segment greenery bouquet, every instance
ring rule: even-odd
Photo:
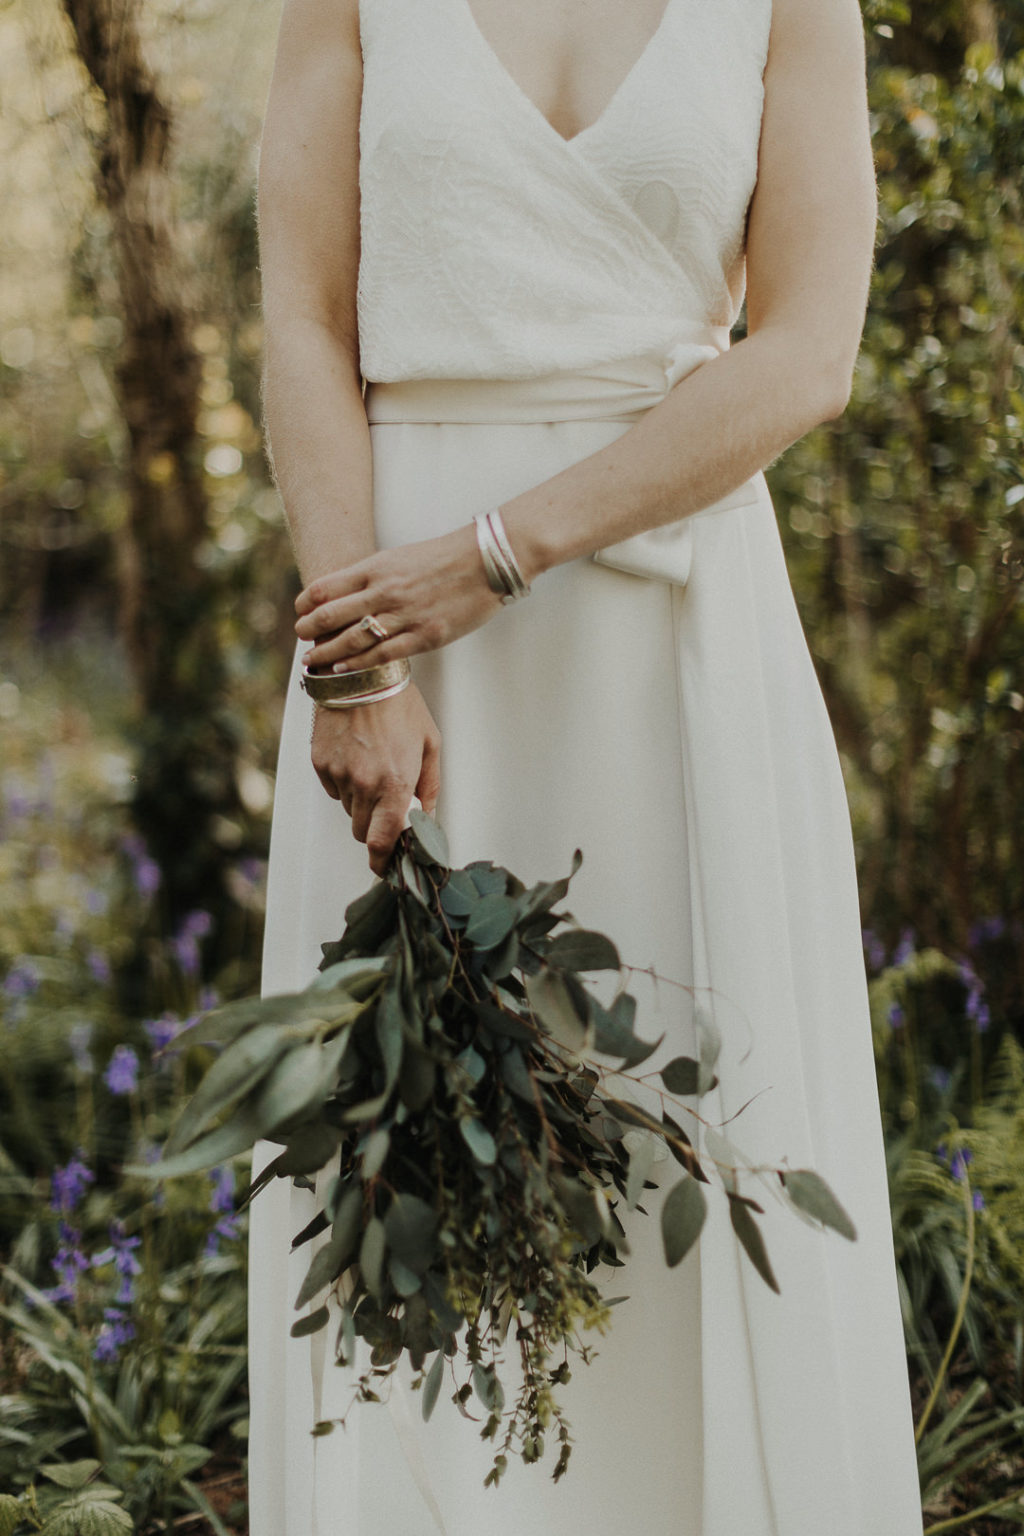
[[[639,1210],[660,1143],[681,1169],[662,1201],[660,1219],[666,1262],[676,1266],[697,1242],[708,1211],[708,1193],[724,1194],[736,1236],[767,1285],[778,1289],[756,1216],[764,1209],[738,1186],[741,1174],[769,1183],[799,1213],[854,1239],[854,1226],[824,1181],[812,1171],[753,1167],[691,1105],[715,1086],[720,1042],[713,1023],[698,1019],[696,1057],[678,1056],[642,1081],[633,1075],[658,1047],[635,1034],[636,1001],[623,987],[605,1004],[582,976],[623,967],[609,938],[577,927],[560,908],[572,876],[528,888],[511,873],[484,861],[452,870],[443,833],[429,817],[414,810],[385,879],[348,907],[344,936],[325,947],[320,974],[304,992],[225,1005],[191,1027],[194,1040],[222,1046],[171,1133],[161,1162],[133,1170],[159,1178],[215,1165],[264,1138],[282,1147],[248,1187],[247,1201],[275,1177],[288,1177],[318,1195],[316,1213],[292,1244],[310,1244],[311,1262],[296,1299],[295,1336],[336,1324],[335,1359],[354,1367],[359,1338],[367,1348],[352,1400],[377,1400],[405,1356],[429,1418],[448,1374],[456,1404],[496,1446],[489,1482],[499,1480],[512,1453],[536,1462],[550,1433],[558,1434],[557,1480],[568,1466],[572,1437],[556,1389],[569,1379],[569,1355],[590,1358],[584,1333],[607,1326],[612,1307],[593,1277],[598,1264],[629,1267],[623,1212]],[[504,1352],[511,1345],[520,1366],[511,1393]],[[638,1101],[634,1086],[658,1103],[658,1114]]]

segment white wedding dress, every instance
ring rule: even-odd
[[[343,1430],[314,1439],[311,1425],[350,1409],[352,1377],[330,1359],[334,1328],[294,1341],[288,1332],[311,1247],[288,1248],[313,1211],[312,1195],[277,1179],[254,1200],[251,1221],[251,1536],[767,1536],[920,1536],[921,1521],[870,1035],[849,822],[835,746],[794,606],[768,492],[760,475],[717,506],[620,554],[647,576],[584,560],[556,568],[482,629],[413,665],[443,738],[440,815],[457,863],[492,857],[528,881],[567,873],[576,846],[585,857],[567,903],[580,922],[611,934],[627,962],[667,979],[640,987],[640,1031],[672,1055],[692,1044],[694,998],[723,1033],[722,1086],[702,1107],[717,1122],[753,1100],[727,1132],[754,1159],[817,1168],[832,1184],[859,1226],[855,1245],[810,1227],[769,1199],[763,1227],[782,1295],[770,1293],[736,1243],[721,1200],[714,1203],[698,1249],[674,1272],[663,1265],[656,1215],[633,1221],[630,1267],[609,1277],[611,1293],[630,1292],[590,1367],[578,1366],[564,1396],[576,1441],[568,1476],[552,1484],[553,1452],[533,1468],[513,1462],[498,1490],[482,1488],[493,1450],[442,1396],[427,1426],[406,1383],[387,1405],[355,1405]],[[362,243],[358,315],[373,446],[377,540],[385,547],[449,530],[609,444],[688,371],[724,350],[743,297],[745,216],[755,177],[771,0],[670,0],[656,34],[596,123],[566,142],[516,85],[477,27],[467,0],[363,0]],[[325,794],[309,763],[310,707],[294,673],[287,701],[274,812],[264,991],[302,988],[370,874],[342,807]],[[260,1144],[255,1171],[279,1149]]]

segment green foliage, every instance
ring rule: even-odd
[[[713,1087],[721,1040],[711,1024],[697,1021],[698,1058],[678,1057],[659,1070],[663,1090],[647,1091],[628,1072],[656,1048],[634,1035],[635,1001],[622,991],[606,1006],[582,980],[584,974],[621,968],[618,953],[608,938],[573,926],[557,905],[567,894],[569,879],[526,887],[507,871],[485,862],[450,871],[443,834],[430,818],[415,810],[385,879],[350,906],[342,940],[325,946],[321,977],[302,994],[235,1003],[212,1014],[208,1028],[224,1046],[175,1126],[160,1164],[128,1170],[142,1177],[191,1173],[261,1137],[283,1146],[249,1187],[253,1198],[277,1175],[312,1189],[311,1174],[336,1167],[321,1206],[292,1246],[319,1238],[296,1300],[295,1337],[317,1331],[337,1316],[339,1363],[353,1365],[357,1338],[369,1346],[369,1367],[359,1376],[356,1399],[375,1402],[402,1355],[410,1358],[427,1413],[433,1410],[447,1360],[460,1409],[474,1393],[488,1415],[485,1435],[499,1445],[488,1481],[499,1481],[511,1453],[537,1461],[549,1422],[558,1426],[557,1481],[568,1465],[572,1438],[554,1392],[568,1351],[588,1357],[581,1330],[608,1326],[608,1306],[590,1275],[597,1263],[620,1265],[629,1249],[619,1205],[639,1211],[657,1141],[665,1144],[686,1171],[663,1201],[661,1224],[666,1260],[676,1266],[696,1244],[707,1214],[708,1165],[724,1190],[737,1239],[768,1286],[778,1288],[754,1213],[764,1209],[738,1187],[751,1177],[825,1227],[856,1237],[848,1216],[817,1174],[758,1167],[668,1092],[702,1095]],[[512,1327],[523,1365],[521,1389],[506,1410],[502,1350]],[[692,1118],[704,1137],[704,1160],[668,1109]],[[614,1073],[590,1061],[594,1050],[622,1063]]]
[[[914,74],[885,62],[892,45],[880,42],[870,84],[881,215],[872,297],[851,404],[841,421],[815,431],[789,451],[772,472],[797,594],[841,742],[852,794],[860,855],[862,896],[874,924],[891,936],[910,920],[930,944],[964,951],[973,921],[1023,911],[1024,746],[1024,479],[1024,240],[1020,172],[1024,142],[1024,56],[1001,63],[977,46],[950,74]],[[1020,1018],[1024,991],[1019,944],[1002,969],[1006,1005]]]

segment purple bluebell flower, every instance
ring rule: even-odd
[[[218,1006],[220,999],[218,988],[208,984],[201,987],[198,997],[198,1008],[200,1013],[208,1011]]]
[[[928,1070],[928,1078],[931,1084],[941,1095],[948,1092],[952,1083],[952,1073],[946,1069],[933,1064]]]
[[[948,1165],[948,1150],[945,1143],[938,1143],[935,1148],[935,1155],[938,1161],[944,1165]]]
[[[32,995],[38,991],[40,983],[40,974],[37,964],[29,957],[24,955],[19,957],[5,977],[2,986],[3,995],[13,1000],[22,999]]]
[[[200,940],[207,936],[212,928],[212,917],[207,911],[196,910],[186,916],[177,934],[170,942],[170,948],[184,974],[189,977],[194,977],[198,974],[200,963]]]
[[[972,1199],[973,1209],[977,1212],[984,1210],[985,1206],[984,1198],[980,1191],[974,1191]]]
[[[232,1168],[227,1164],[223,1164],[209,1171],[209,1176],[214,1186],[211,1195],[208,1207],[211,1211],[221,1213],[234,1211],[235,1178]]]
[[[884,969],[887,957],[885,946],[874,931],[867,928],[863,930],[863,944],[869,968],[877,972]]]
[[[41,1292],[51,1302],[73,1305],[76,1300],[78,1277],[90,1267],[90,1260],[81,1248],[81,1233],[61,1219],[59,1226],[60,1243],[51,1265],[58,1278],[58,1285]]]
[[[972,947],[976,947],[981,944],[996,941],[1006,933],[1006,923],[1004,918],[1000,916],[994,916],[976,921],[969,930],[969,941]]]
[[[106,892],[96,887],[90,887],[85,894],[85,905],[88,912],[95,916],[105,915],[109,906],[109,898]]]
[[[219,1238],[232,1239],[238,1235],[238,1218],[233,1216],[220,1218],[206,1238],[204,1252],[207,1257],[214,1257],[219,1250]]]
[[[204,1253],[211,1257],[218,1252],[220,1238],[231,1239],[238,1235],[238,1218],[234,1213],[234,1196],[235,1184],[234,1173],[229,1165],[225,1164],[210,1170],[209,1176],[213,1184],[208,1209],[220,1217],[207,1237]]]
[[[93,948],[88,953],[86,963],[92,978],[101,985],[108,985],[112,979],[112,970],[107,956],[97,948]]]
[[[967,1168],[973,1159],[973,1154],[968,1148],[954,1153],[950,1166],[951,1176],[958,1182],[962,1182],[966,1175]]]
[[[104,1081],[112,1093],[119,1096],[130,1093],[136,1090],[139,1063],[137,1053],[129,1046],[118,1043],[113,1052],[104,1075]]]
[[[144,1021],[143,1028],[149,1039],[154,1058],[163,1056],[176,1037],[186,1026],[185,1022],[171,1012],[165,1012],[160,1018]]]
[[[984,997],[984,985],[974,968],[968,960],[961,960],[958,965],[958,973],[967,993],[965,1009],[968,1020],[972,1023],[978,1033],[983,1033],[990,1027],[991,1019],[989,1007]]]
[[[893,965],[897,967],[903,967],[916,952],[915,945],[915,931],[911,928],[906,928],[901,932],[901,937],[893,956]]]
[[[13,823],[23,820],[32,815],[36,808],[35,802],[27,783],[13,774],[5,775],[3,790],[4,798],[5,819]]]
[[[122,1346],[135,1337],[135,1330],[130,1318],[116,1307],[104,1308],[104,1321],[98,1333],[92,1353],[96,1362],[107,1363],[116,1359]]]
[[[93,1025],[88,1021],[79,1021],[72,1026],[68,1036],[68,1045],[71,1056],[76,1068],[85,1075],[91,1074],[94,1064],[89,1048],[92,1039]]]
[[[50,1208],[61,1213],[69,1213],[78,1206],[88,1186],[95,1181],[95,1175],[83,1160],[82,1150],[80,1149],[63,1167],[57,1167],[51,1177],[51,1191]]]
[[[125,834],[121,841],[121,847],[131,863],[133,879],[137,893],[145,898],[151,897],[159,889],[162,879],[160,868],[150,855],[144,839],[136,833]]]
[[[133,1251],[140,1246],[141,1240],[138,1236],[126,1236],[122,1220],[116,1218],[109,1227],[110,1247],[92,1256],[92,1266],[98,1268],[113,1262],[116,1272],[120,1277],[120,1284],[114,1301],[120,1305],[129,1304],[133,1298],[133,1280],[141,1271],[141,1266]]]
[[[905,1023],[905,1013],[903,1008],[899,1004],[895,1002],[889,1006],[888,1015],[888,1021],[892,1029],[897,1030],[902,1028]]]

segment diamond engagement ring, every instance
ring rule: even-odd
[[[376,640],[381,641],[389,639],[389,631],[374,615],[368,614],[360,620],[358,625],[359,629],[372,635]]]

